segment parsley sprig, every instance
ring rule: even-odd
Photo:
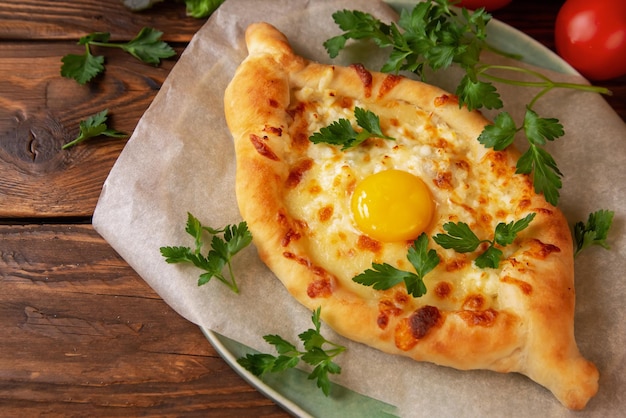
[[[379,118],[376,114],[370,111],[359,107],[355,107],[354,112],[357,125],[361,128],[360,132],[356,131],[348,119],[342,118],[321,129],[310,136],[309,140],[314,143],[324,143],[334,145],[341,145],[343,150],[358,146],[369,138],[375,137],[390,140],[394,140],[394,138],[384,135],[381,130]]]
[[[252,236],[247,227],[247,223],[243,221],[236,225],[228,225],[221,229],[215,229],[201,224],[199,220],[189,212],[185,231],[194,238],[195,244],[193,248],[181,246],[160,247],[160,251],[167,263],[190,263],[203,270],[198,279],[198,286],[206,284],[214,277],[227,286],[235,293],[239,292],[232,267],[232,258],[252,242]],[[212,235],[210,246],[211,248],[205,257],[202,253],[204,242],[204,236],[207,232]],[[228,267],[228,277],[222,272]]]
[[[108,108],[98,113],[90,116],[84,120],[79,122],[79,134],[76,138],[62,146],[62,149],[66,149],[86,140],[93,137],[104,136],[120,138],[128,135],[124,133],[108,127],[106,123],[108,116]]]
[[[428,250],[428,236],[423,232],[414,242],[408,251],[407,258],[415,269],[415,273],[398,269],[386,263],[372,263],[372,269],[366,270],[352,279],[353,281],[368,286],[373,286],[374,289],[381,290],[388,289],[400,283],[404,282],[408,293],[415,297],[419,297],[427,293],[427,289],[423,280],[425,275],[432,270],[439,264],[440,260],[435,250]]]
[[[304,346],[305,351],[301,351],[293,344],[278,335],[264,335],[264,340],[275,347],[278,356],[263,353],[247,355],[238,359],[238,363],[253,374],[259,377],[269,372],[279,372],[296,367],[301,360],[314,368],[308,376],[310,380],[316,380],[317,387],[321,389],[327,397],[330,392],[330,384],[329,374],[337,374],[341,373],[341,367],[332,360],[345,351],[345,347],[329,341],[320,333],[321,322],[320,318],[321,308],[317,308],[313,313],[312,320],[315,328],[310,328],[298,336]],[[332,348],[324,349],[324,345],[328,345]]]
[[[476,251],[481,244],[485,243],[489,244],[488,248],[477,257],[474,262],[480,268],[498,268],[503,252],[502,250],[496,247],[496,244],[503,247],[512,244],[518,233],[527,228],[536,215],[536,213],[531,213],[524,218],[507,224],[503,223],[497,224],[493,240],[484,239],[480,239],[470,228],[466,223],[460,222],[457,223],[449,222],[443,225],[444,230],[448,234],[438,234],[433,237],[433,240],[442,247],[448,249],[453,249],[460,253],[466,253]]]
[[[397,23],[386,24],[365,12],[344,10],[333,13],[333,19],[344,33],[327,40],[324,45],[331,58],[336,57],[350,39],[359,40],[370,40],[380,47],[391,49],[390,55],[381,70],[387,72],[409,71],[424,79],[426,69],[437,70],[444,69],[454,64],[466,72],[455,89],[461,106],[465,105],[470,110],[483,108],[500,109],[504,105],[493,82],[541,88],[529,104],[523,126],[530,148],[517,164],[518,173],[533,174],[534,189],[545,196],[547,201],[554,205],[558,204],[562,173],[558,169],[555,161],[543,147],[547,140],[551,141],[563,134],[562,126],[555,119],[538,117],[533,110],[536,101],[554,88],[564,88],[609,94],[609,89],[581,84],[555,82],[539,72],[520,67],[480,63],[481,50],[496,50],[488,44],[486,28],[492,16],[483,9],[479,9],[472,13],[463,8],[458,15],[447,0],[428,0],[417,4],[412,10],[403,10]],[[509,114],[504,111],[495,119],[501,123],[496,130],[486,130],[481,136],[481,142],[486,146],[510,144],[518,131]],[[539,135],[529,127],[537,120],[552,127],[550,137]],[[522,73],[533,76],[537,81],[521,81],[513,76]],[[495,71],[513,74],[510,78],[494,75]],[[560,135],[553,135],[557,130]]]
[[[80,38],[77,44],[85,46],[85,52],[81,54],[69,54],[62,57],[61,76],[75,80],[80,84],[85,84],[104,71],[104,56],[92,54],[91,46],[119,48],[130,54],[139,60],[149,64],[158,65],[161,59],[168,58],[176,54],[172,47],[160,39],[163,33],[153,28],[144,27],[130,42],[110,42],[110,32],[94,32]]]
[[[610,248],[607,242],[608,232],[611,226],[615,212],[608,210],[599,210],[589,214],[588,219],[586,224],[581,221],[577,222],[574,226],[574,256],[576,256],[583,250],[593,245],[598,245],[606,249]]]

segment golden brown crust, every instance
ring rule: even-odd
[[[295,56],[285,36],[267,23],[250,25],[246,33],[249,55],[239,68],[225,94],[225,114],[234,139],[237,161],[236,191],[241,214],[250,227],[260,256],[296,299],[311,309],[322,306],[322,319],[341,334],[387,352],[460,369],[482,369],[523,373],[552,391],[563,404],[572,409],[582,409],[597,390],[598,373],[594,365],[580,355],[574,338],[573,325],[575,296],[572,245],[569,227],[561,212],[534,193],[527,177],[513,174],[518,153],[512,148],[502,152],[487,151],[476,139],[487,122],[478,112],[469,112],[459,107],[454,97],[436,87],[399,77],[368,71],[361,66],[343,67],[324,66]],[[311,255],[316,236],[305,220],[294,217],[286,203],[288,191],[297,186],[312,164],[307,155],[308,140],[292,136],[295,112],[291,89],[321,85],[339,95],[373,105],[397,102],[413,104],[447,124],[472,149],[467,159],[456,163],[462,165],[482,164],[515,194],[515,207],[502,209],[514,213],[516,220],[534,211],[536,216],[529,228],[521,233],[503,262],[496,281],[497,303],[478,292],[458,298],[456,286],[444,280],[434,284],[427,300],[416,299],[399,290],[370,291],[365,298],[343,281],[333,262],[325,263]],[[438,267],[454,281],[454,273],[465,274],[472,262],[463,256],[444,256],[445,262]],[[381,257],[388,247],[360,238],[355,250]],[[432,181],[443,193],[452,179],[442,175]],[[480,212],[476,223],[493,221],[491,214]],[[332,215],[333,207],[320,211],[322,220]],[[449,219],[439,219],[431,232],[440,230],[440,223]],[[468,202],[466,212],[476,211]]]

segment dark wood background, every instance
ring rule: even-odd
[[[113,109],[110,126],[130,134],[177,60],[171,58],[158,67],[146,65],[120,51],[107,49],[107,72],[94,83],[83,86],[59,76],[61,56],[77,52],[77,39],[93,31],[111,32],[113,40],[130,40],[145,25],[164,31],[163,38],[180,53],[206,20],[186,17],[184,4],[169,0],[146,12],[131,13],[118,1],[82,0],[1,0],[0,11],[0,416],[156,415],[161,416],[287,416],[285,412],[246,383],[222,361],[197,327],[183,319],[160,299],[91,227],[91,217],[104,181],[124,145],[125,139],[98,138],[82,146],[61,150],[61,145],[76,137],[79,121],[105,108]],[[519,29],[553,49],[553,22],[562,1],[516,0],[493,15]],[[607,100],[626,121],[626,77],[601,83],[615,91]]]

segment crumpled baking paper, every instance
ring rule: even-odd
[[[235,155],[223,113],[223,93],[235,70],[247,54],[243,33],[248,24],[259,20],[271,23],[288,36],[296,52],[310,59],[331,63],[321,43],[340,32],[330,17],[334,11],[345,8],[367,11],[388,22],[398,17],[384,2],[360,0],[226,0],[191,41],[132,135],[106,181],[93,218],[93,226],[157,293],[182,316],[206,329],[213,330],[263,352],[274,352],[261,336],[276,333],[297,342],[297,334],[311,326],[311,313],[294,301],[278,281],[259,260],[252,246],[235,257],[234,267],[241,293],[237,295],[215,280],[204,286],[197,287],[198,270],[191,266],[167,265],[159,251],[160,246],[193,245],[184,230],[188,211],[200,219],[203,224],[218,227],[241,221],[234,194]],[[349,349],[336,360],[344,371],[332,380],[365,395],[396,405],[401,416],[480,417],[567,417],[614,416],[626,407],[625,387],[626,365],[626,280],[625,202],[626,196],[626,127],[600,95],[564,90],[550,92],[534,108],[541,116],[558,118],[566,128],[566,135],[548,146],[565,177],[560,206],[571,223],[586,220],[589,213],[602,208],[616,211],[610,237],[611,251],[597,247],[584,251],[576,260],[576,336],[582,353],[600,369],[600,390],[583,412],[574,413],[564,408],[547,390],[523,376],[482,371],[460,371],[392,356],[343,339],[324,326],[323,332],[329,339],[346,345]],[[334,63],[343,65],[358,61],[377,71],[386,57],[375,47],[361,44],[347,48]],[[535,91],[498,85],[507,109],[519,123]],[[460,74],[451,71],[433,76],[427,81],[453,91]],[[559,79],[585,82],[580,77],[543,71]],[[486,60],[508,61],[488,54]]]

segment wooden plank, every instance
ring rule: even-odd
[[[207,19],[197,19],[186,16],[184,3],[170,0],[157,4],[151,9],[139,12],[130,12],[123,4],[121,0],[112,1],[90,0],[3,0],[0,4],[0,39],[13,40],[71,40],[75,42],[82,36],[92,32],[109,32],[113,40],[128,40],[135,36],[143,26],[152,27],[164,32],[163,39],[169,42],[188,42],[201,26],[205,23]]]
[[[178,315],[140,278],[90,226],[91,225],[0,225],[0,363],[0,407],[4,416],[23,416],[45,412],[53,416],[81,416],[164,415],[240,416],[254,413],[269,416],[287,416],[283,411],[245,382],[219,357],[198,328]]]
[[[90,216],[96,204],[102,185],[125,143],[126,139],[97,138],[97,144],[85,144],[62,151],[62,145],[72,140],[79,132],[79,121],[108,107],[110,113],[109,126],[130,135],[144,112],[148,107],[175,63],[175,59],[167,60],[157,67],[142,63],[119,50],[107,51],[106,73],[92,84],[82,85],[60,76],[60,57],[76,49],[68,43],[0,43],[0,161],[0,217]]]

